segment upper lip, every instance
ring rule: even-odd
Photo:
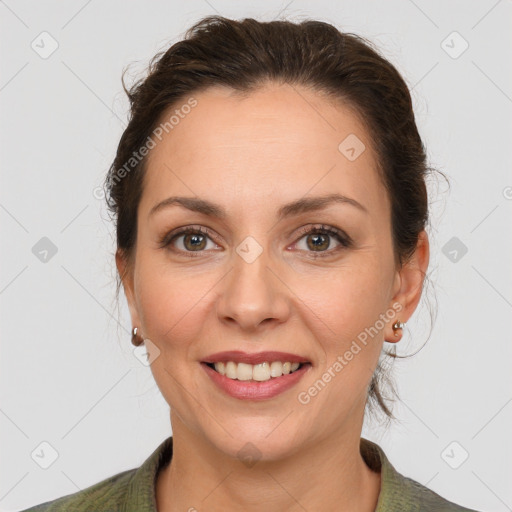
[[[309,362],[307,359],[300,355],[275,351],[265,351],[254,353],[248,353],[241,351],[225,351],[208,355],[202,362],[208,363],[225,362],[232,361],[238,363],[244,363],[253,365],[265,362],[271,362],[275,361],[304,363]]]

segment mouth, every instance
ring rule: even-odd
[[[238,351],[216,353],[200,363],[214,384],[223,391],[234,398],[248,400],[262,400],[271,398],[293,387],[312,366],[311,362],[301,356],[280,352],[262,352],[251,354]]]
[[[233,380],[263,382],[281,377],[295,372],[304,366],[311,363],[306,362],[301,363],[286,361],[267,361],[254,365],[246,363],[238,363],[234,361],[221,361],[214,363],[204,363],[219,374]]]

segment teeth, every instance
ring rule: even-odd
[[[282,369],[283,366],[281,362],[277,361],[275,361],[271,363],[270,368],[270,373],[271,377],[278,377],[282,375],[283,374]]]
[[[270,379],[271,377],[270,368],[270,364],[266,362],[260,364],[252,366],[252,374],[253,380],[260,381],[266,381]]]
[[[291,373],[299,369],[300,363],[296,363],[275,361],[271,363],[267,362],[254,365],[243,363],[237,363],[230,361],[228,362],[218,362],[214,364],[215,370],[222,375],[235,380],[248,381],[248,380],[265,381]]]
[[[227,362],[225,366],[225,375],[229,378],[233,379],[237,379],[237,367],[236,363],[232,362]],[[215,368],[217,369],[216,366],[215,364]]]
[[[243,363],[238,363],[237,368],[237,379],[246,381],[247,380],[251,380],[253,376],[253,369],[252,365]]]

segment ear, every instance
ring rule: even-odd
[[[391,343],[398,342],[401,338],[402,330],[397,330],[398,337],[392,329],[393,324],[397,321],[403,322],[407,322],[414,312],[420,300],[426,273],[428,268],[430,253],[428,235],[424,229],[418,236],[418,240],[415,252],[409,261],[399,270],[396,273],[394,285],[394,294],[391,302],[390,307],[395,304],[399,303],[403,308],[397,313],[386,328],[385,336],[385,340]]]
[[[140,327],[141,325],[135,299],[134,284],[134,274],[132,265],[130,265],[123,251],[119,249],[116,252],[116,265],[120,276],[127,301],[131,318],[132,327]]]

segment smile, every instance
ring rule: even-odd
[[[245,363],[237,363],[233,361],[224,362],[210,363],[209,366],[222,375],[230,379],[244,381],[248,381],[252,380],[260,382],[268,381],[272,378],[277,378],[294,372],[300,368],[301,363],[295,362],[283,362],[279,361],[265,362],[259,364],[253,365]]]
[[[311,362],[305,357],[290,353],[270,351],[254,353],[247,353],[239,351],[227,351],[210,355],[201,362],[202,367],[213,383],[219,390],[234,398],[254,401],[270,399],[295,386],[312,367]]]

